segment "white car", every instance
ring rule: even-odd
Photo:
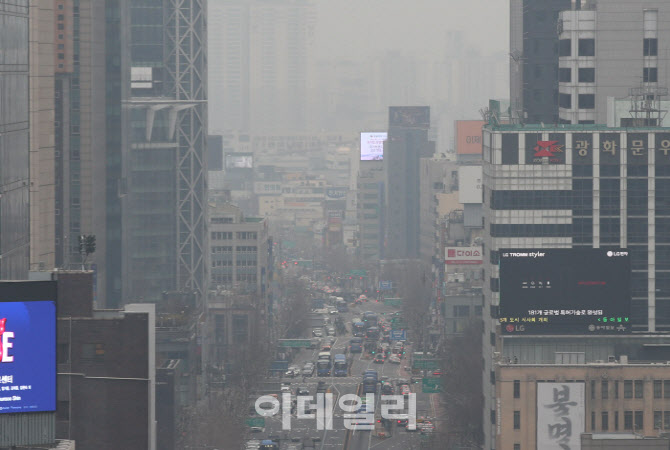
[[[389,358],[389,362],[395,364],[399,364],[401,363],[401,359],[396,355],[391,355]]]
[[[317,328],[312,331],[313,336],[316,337],[321,337],[323,336],[323,332],[322,330]]]
[[[302,375],[305,376],[312,376],[314,372],[315,368],[314,364],[310,362],[309,362],[305,364],[302,369]]]
[[[300,371],[299,367],[295,366],[290,366],[286,372],[285,375],[287,377],[294,377],[300,375]]]

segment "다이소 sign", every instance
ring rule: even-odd
[[[0,413],[18,413],[56,411],[56,291],[55,282],[45,282],[4,282],[0,284]]]

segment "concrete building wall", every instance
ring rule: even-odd
[[[0,5],[0,173],[0,271],[0,279],[8,280],[19,279],[27,279],[30,260],[30,163],[29,112],[30,108],[29,77],[29,6],[27,0],[1,0]]]
[[[56,56],[54,40],[55,19],[53,2],[31,2],[30,7],[30,163],[30,217],[31,253],[30,263],[32,270],[51,269],[55,266],[55,206],[54,125],[54,68]]]
[[[542,381],[561,382],[585,382],[585,430],[573,430],[573,433],[590,432],[594,433],[621,432],[635,433],[644,436],[658,436],[670,426],[670,398],[665,396],[664,387],[670,388],[667,365],[663,364],[614,364],[560,365],[539,366],[535,365],[498,365],[495,370],[496,392],[496,409],[499,413],[496,437],[496,448],[508,449],[519,443],[522,449],[539,450],[536,445],[536,416],[542,412],[537,410],[537,384]],[[635,427],[635,412],[642,415],[642,428]],[[515,410],[520,416],[519,428],[514,426]],[[664,424],[663,413],[669,416]]]

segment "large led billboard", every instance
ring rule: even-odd
[[[387,139],[387,132],[363,132],[361,135],[361,160],[365,161],[370,160],[383,160],[384,143]]]
[[[225,169],[253,169],[253,153],[225,153]]]
[[[631,331],[630,315],[631,293],[631,269],[629,252],[624,249],[503,249],[499,250],[500,262],[500,307],[499,316],[502,332],[508,334],[623,334]]]
[[[51,281],[37,282],[0,282],[0,413],[18,413],[56,411],[56,283]]]
[[[430,107],[426,106],[398,106],[396,107],[389,107],[389,126],[393,126],[411,128],[427,129],[430,128]]]

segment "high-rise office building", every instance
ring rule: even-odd
[[[210,96],[213,100],[210,110],[210,131],[216,133],[232,130],[252,131],[257,130],[304,130],[309,119],[307,107],[313,44],[315,36],[316,10],[313,1],[284,0],[269,2],[261,0],[222,0],[209,3],[209,68]]]
[[[572,0],[510,0],[510,93],[512,119],[526,123],[556,123],[558,119],[558,41],[557,28],[559,12],[570,9]]]
[[[31,2],[29,11],[30,31],[30,194],[30,243],[31,249],[30,264],[31,270],[52,269],[55,263],[55,200],[54,178],[55,174],[54,161],[54,67],[57,56],[55,50],[55,27],[54,2]]]
[[[530,125],[486,125],[483,132],[484,152],[484,262],[486,281],[484,285],[485,308],[484,361],[485,432],[488,449],[495,435],[495,420],[489,422],[489,414],[494,417],[494,377],[489,380],[496,337],[497,320],[495,312],[500,303],[498,253],[499,249],[586,248],[626,248],[631,256],[631,322],[633,331],[670,331],[670,172],[670,128],[609,128],[604,125],[564,125],[552,126]]]
[[[121,238],[121,279],[123,302],[158,300],[164,291],[186,291],[204,294],[207,273],[206,260],[206,147],[207,130],[206,2],[202,0],[147,0],[142,2],[124,2],[121,16],[121,28],[129,40],[120,44],[123,52],[121,73],[124,117],[121,124],[123,132],[120,173],[117,179],[121,208],[120,234]]]
[[[670,2],[659,0],[615,0],[600,2],[581,0],[581,9],[562,11],[559,16],[559,123],[595,123],[604,124],[608,120],[608,98],[637,98],[639,107],[614,125],[621,126],[660,125],[649,121],[653,120],[654,108],[661,109],[652,103],[667,97],[670,74],[667,68],[668,55],[666,50],[670,44],[670,31],[664,24],[663,18],[670,13]]]
[[[0,273],[0,280],[27,279],[30,257],[30,222],[29,200],[30,170],[29,153],[30,149],[29,130],[29,11],[28,0],[0,0],[0,204]]]
[[[385,259],[414,259],[419,257],[420,241],[420,182],[420,158],[433,156],[434,150],[434,143],[428,141],[428,130],[430,126],[430,107],[390,107],[388,136],[384,146],[384,154],[386,217],[385,223],[386,231]]]

